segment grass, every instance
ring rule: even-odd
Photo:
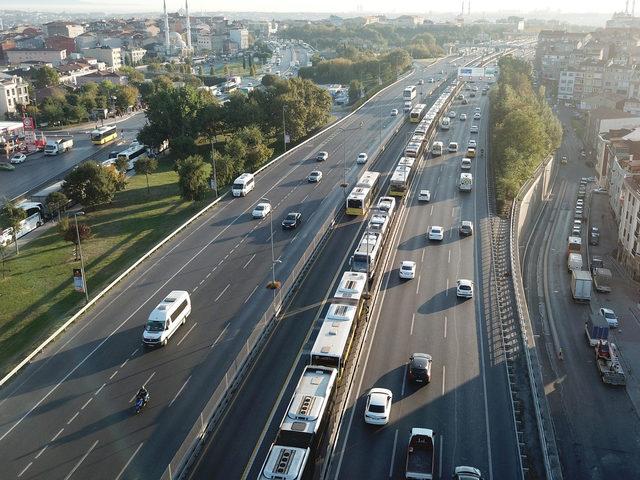
[[[6,372],[30,351],[83,306],[85,297],[73,290],[72,269],[80,267],[80,262],[74,260],[73,245],[64,241],[54,226],[22,248],[19,256],[12,256],[7,261],[7,275],[0,282],[0,370]],[[147,193],[145,175],[130,177],[126,190],[117,193],[112,204],[86,214],[81,220],[91,225],[93,237],[82,244],[84,254],[89,294],[98,292],[118,275],[170,232],[203,207],[211,198],[198,202],[185,202],[179,197],[176,173],[172,170],[173,161],[167,158],[160,161],[158,171],[149,177],[151,193]]]

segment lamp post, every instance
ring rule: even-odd
[[[215,193],[215,196],[217,199],[218,195],[217,178],[216,167],[215,156],[214,143],[212,139],[211,142],[211,159],[213,170],[213,185]]]
[[[270,238],[271,248],[272,270],[272,284],[274,292],[274,298],[275,296],[276,285],[275,270],[275,265],[276,263],[274,249],[273,226],[273,211],[269,212],[270,222]],[[270,204],[270,201],[266,197],[262,197],[260,201],[265,202]]]
[[[285,117],[286,105],[283,105],[282,110],[283,131],[283,137],[284,153],[286,153],[287,149],[287,141],[286,126]]]
[[[89,301],[88,291],[85,272],[83,256],[82,251],[81,242],[78,225],[77,216],[85,215],[83,211],[73,213],[74,217],[76,233],[77,234],[78,250],[80,258],[81,264],[81,271],[86,302],[88,303]]]

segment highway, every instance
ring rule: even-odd
[[[69,151],[56,156],[45,156],[42,152],[29,155],[24,163],[16,165],[15,171],[0,171],[0,198],[15,198],[52,179],[57,177],[74,166],[99,151],[96,160],[106,160],[111,150],[122,150],[135,139],[138,131],[146,121],[144,114],[138,114],[117,123],[118,129],[123,129],[124,133],[115,141],[103,146],[97,146],[92,143],[87,132],[93,128],[80,131],[72,129],[68,132],[74,137],[74,147]],[[62,136],[67,136],[65,131],[48,134],[48,138],[58,138]],[[107,126],[113,122],[106,122]]]
[[[456,465],[471,465],[481,469],[486,479],[518,478],[518,456],[505,365],[494,347],[500,340],[489,335],[490,320],[484,306],[489,303],[489,284],[486,267],[490,254],[485,162],[481,157],[473,161],[474,188],[471,193],[459,192],[457,185],[460,173],[460,162],[469,139],[478,137],[478,150],[487,146],[488,114],[480,120],[472,120],[475,106],[488,113],[488,97],[482,96],[463,106],[457,101],[452,108],[457,114],[466,113],[469,120],[453,119],[451,131],[437,133],[436,140],[457,141],[463,151],[429,159],[423,166],[409,199],[381,284],[381,290],[373,311],[367,344],[360,359],[332,461],[329,479],[403,478],[407,443],[412,426],[435,430],[436,478],[448,478]],[[364,423],[364,409],[367,391],[373,387],[389,388],[394,395],[390,421],[385,427],[373,427]],[[417,388],[407,378],[407,361],[413,352],[429,353],[433,358],[431,383]],[[456,281],[461,278],[475,281],[474,298],[469,300],[456,299]],[[403,259],[417,262],[416,278],[406,281],[398,279],[398,268]],[[427,241],[426,233],[432,224],[444,227],[446,236],[442,242]],[[459,238],[458,228],[462,220],[473,220],[475,230],[473,237]],[[433,195],[430,204],[417,202],[418,189],[429,189]],[[471,123],[480,125],[480,134],[470,134]]]
[[[538,222],[546,227],[536,229],[530,239],[522,239],[521,244],[526,243],[526,255],[523,262],[523,274],[527,301],[535,332],[541,339],[537,343],[543,367],[543,376],[556,436],[564,479],[585,478],[600,480],[615,478],[637,478],[640,471],[640,436],[640,420],[625,389],[607,386],[599,378],[593,358],[593,351],[586,343],[584,325],[588,315],[597,311],[601,303],[607,301],[601,294],[595,294],[590,304],[576,304],[571,301],[570,276],[567,272],[567,239],[573,219],[573,214],[580,178],[592,175],[593,171],[580,158],[581,145],[570,125],[571,111],[560,106],[559,112],[566,134],[557,155],[567,155],[568,165],[560,166],[551,194]],[[551,336],[550,321],[554,321],[563,353],[563,361],[558,360]],[[631,334],[633,327],[622,329],[622,336]],[[545,300],[549,302],[550,312],[545,308]],[[611,332],[614,341],[619,333]],[[583,233],[583,246],[588,241]],[[587,257],[583,255],[586,269]]]
[[[158,478],[268,306],[273,295],[265,288],[271,269],[269,219],[252,220],[249,214],[260,198],[267,197],[273,206],[275,256],[280,260],[276,267],[276,278],[285,280],[312,236],[345,195],[339,186],[345,174],[350,185],[365,167],[354,164],[358,152],[371,152],[382,138],[404,119],[388,116],[391,108],[401,108],[403,87],[426,74],[419,70],[410,78],[390,88],[343,123],[327,130],[258,176],[256,188],[248,197],[233,199],[228,196],[150,258],[57,341],[0,391],[0,450],[6,476],[24,478],[90,478],[100,471],[100,478]],[[141,333],[149,313],[168,292],[175,289],[190,291],[193,308],[190,318],[165,349],[145,351],[141,344]],[[280,231],[279,221],[293,209],[303,212],[305,223],[298,233]],[[146,384],[152,400],[141,416],[133,416],[132,399],[139,386]],[[325,175],[320,184],[307,184],[306,175],[318,167]],[[328,150],[330,159],[321,164],[312,159],[317,151]]]

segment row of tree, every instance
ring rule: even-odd
[[[546,101],[544,87],[535,90],[532,84],[531,67],[530,63],[510,56],[500,58],[499,65],[500,76],[496,87],[491,93],[491,127],[492,163],[496,179],[496,198],[499,211],[507,210],[519,190],[545,158],[559,147],[562,137],[562,126]]]

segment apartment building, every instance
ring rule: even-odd
[[[129,65],[137,65],[142,63],[144,57],[148,50],[142,48],[132,47],[134,48],[129,48],[124,51],[125,56]]]
[[[44,25],[47,36],[51,37],[56,35],[69,37],[74,38],[80,35],[85,31],[83,26],[78,24],[67,22],[49,22]]]
[[[67,55],[66,49],[14,49],[5,51],[5,55],[9,64],[14,65],[32,61],[50,63],[55,66],[59,65],[66,59]]]
[[[115,71],[119,69],[123,65],[122,58],[122,52],[121,48],[112,48],[105,46],[86,49],[81,52],[87,57],[91,57],[95,58],[100,62],[104,62],[107,67]]]
[[[28,84],[22,77],[16,76],[12,76],[0,73],[0,118],[4,118],[6,113],[13,114],[19,112],[19,105],[27,105],[29,102]]]
[[[245,28],[234,28],[229,30],[229,39],[237,44],[239,50],[244,50],[249,48],[249,31]]]
[[[66,50],[67,54],[68,55],[76,51],[76,44],[74,38],[58,35],[50,37],[45,38],[45,47],[49,49],[62,50]]]

